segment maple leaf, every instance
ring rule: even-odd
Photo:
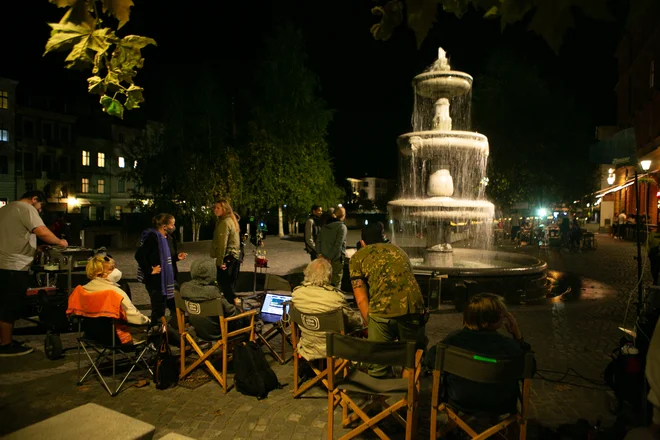
[[[116,18],[119,22],[118,29],[122,27],[129,21],[130,15],[130,9],[134,4],[132,0],[103,0],[103,12],[108,14],[108,12]]]

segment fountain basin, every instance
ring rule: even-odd
[[[515,304],[535,301],[545,298],[549,293],[549,285],[547,277],[547,263],[537,258],[521,254],[488,250],[454,248],[452,258],[445,260],[449,263],[445,266],[427,265],[426,250],[422,248],[404,248],[410,257],[414,272],[428,305],[432,310],[438,308],[438,283],[441,283],[441,301],[452,300],[456,309],[462,311],[469,298],[480,293],[493,293],[503,296],[508,303]],[[438,278],[445,274],[448,278]]]
[[[455,148],[473,150],[488,154],[489,146],[487,137],[479,133],[464,131],[448,131],[430,130],[424,131],[407,133],[398,137],[397,142],[401,153],[408,155],[414,153],[423,157],[432,157],[435,150],[446,148]]]
[[[434,99],[438,99],[444,97],[448,98],[465,94],[471,90],[473,79],[471,75],[463,72],[447,70],[437,70],[423,73],[414,77],[413,82],[413,86],[417,94],[421,96]]]
[[[422,199],[399,199],[388,202],[388,209],[391,218],[398,219],[404,218],[423,219],[441,219],[456,220],[454,219],[488,220],[492,219],[494,212],[494,205],[488,201],[480,200],[458,199],[447,197],[431,197]]]

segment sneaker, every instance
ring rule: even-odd
[[[17,341],[12,341],[12,343],[4,346],[0,346],[0,357],[14,357],[26,355],[33,352],[34,349],[21,343]]]

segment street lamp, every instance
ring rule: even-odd
[[[612,185],[614,183],[615,179],[615,174],[611,173],[608,176],[607,181],[609,185]]]
[[[638,167],[634,165],[634,182],[635,192],[636,214],[635,228],[636,232],[637,257],[638,275],[638,280],[637,284],[638,288],[637,315],[639,319],[640,314],[641,314],[643,298],[642,273],[642,259],[640,235],[640,200],[638,180]],[[643,171],[648,171],[651,166],[651,160],[645,160],[638,162]]]

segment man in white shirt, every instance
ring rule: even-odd
[[[623,211],[619,214],[618,219],[618,233],[619,239],[623,239],[624,237],[627,217],[625,213]]]
[[[0,209],[0,357],[8,357],[19,356],[31,353],[33,349],[12,339],[14,322],[19,318],[26,298],[26,291],[30,284],[29,269],[32,264],[37,247],[37,237],[49,244],[65,247],[69,245],[66,240],[60,240],[45,226],[39,215],[43,203],[47,202],[45,194],[40,191],[29,191],[23,195],[19,201],[12,202]]]

